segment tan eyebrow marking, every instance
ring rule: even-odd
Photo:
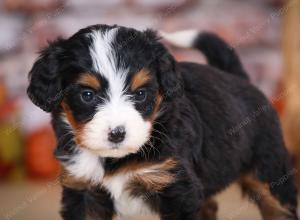
[[[131,91],[133,91],[137,89],[138,88],[143,85],[151,79],[151,77],[148,70],[145,70],[144,68],[142,69],[134,75],[131,81]]]
[[[80,77],[77,81],[77,83],[88,86],[95,89],[100,89],[101,85],[100,82],[97,77],[89,73],[84,73],[84,74],[80,76]]]

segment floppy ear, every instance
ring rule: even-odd
[[[63,50],[60,44],[64,41],[60,39],[52,43],[45,49],[41,52],[40,56],[34,64],[29,74],[29,86],[27,90],[27,93],[32,102],[43,110],[47,112],[51,112],[60,102],[63,96],[61,77],[59,74],[59,60]]]
[[[166,51],[165,52],[162,56],[158,57],[158,78],[160,86],[160,88],[166,100],[169,100],[182,94],[182,83],[176,64],[176,62],[170,53]]]
[[[175,60],[164,45],[160,42],[156,32],[148,28],[144,33],[151,47],[150,50],[154,51],[152,55],[154,58],[154,62],[157,67],[157,75],[160,87],[160,91],[161,90],[164,96],[165,100],[169,100],[173,98],[182,94],[182,81],[178,70],[177,65]]]

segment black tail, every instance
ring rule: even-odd
[[[242,65],[238,56],[233,48],[229,46],[229,45],[216,35],[211,33],[200,33],[195,39],[192,45],[192,47],[199,49],[207,58],[209,64],[229,73],[248,79],[248,76],[245,71]]]
[[[248,76],[243,67],[238,56],[233,48],[228,45],[228,44],[215,34],[211,33],[203,32],[205,33],[199,33],[195,31],[183,31],[168,34],[170,33],[162,33],[162,36],[169,42],[175,45],[180,47],[184,47],[195,48],[201,51],[207,58],[209,64],[220,69],[224,71],[243,78],[249,80]]]

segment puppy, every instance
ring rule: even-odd
[[[32,101],[43,110],[52,113],[52,122],[57,138],[56,156],[61,162],[63,169],[62,182],[63,186],[62,217],[67,220],[97,219],[110,220],[116,216],[127,218],[142,214],[154,214],[163,220],[195,220],[205,215],[204,209],[212,197],[235,181],[239,181],[243,190],[258,206],[264,219],[280,220],[297,219],[297,192],[293,182],[288,155],[284,145],[277,115],[263,94],[252,86],[235,52],[224,42],[213,34],[188,32],[180,35],[181,44],[199,49],[206,55],[210,66],[184,62],[176,62],[170,53],[160,42],[155,32],[148,30],[142,32],[134,29],[119,26],[95,25],[81,30],[68,39],[59,39],[44,49],[30,71],[30,84],[27,92]],[[167,36],[172,41],[178,44],[178,36]]]

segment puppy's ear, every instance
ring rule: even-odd
[[[50,43],[48,47],[41,52],[40,57],[36,61],[33,66],[29,74],[29,86],[27,90],[27,93],[32,102],[43,110],[47,112],[51,112],[60,102],[63,96],[62,85],[62,80],[59,74],[59,69],[60,57],[62,56],[63,50],[61,46],[64,40],[60,39],[56,41],[51,43]]]
[[[169,100],[173,98],[182,94],[182,83],[175,59],[173,57],[169,52],[165,46],[160,42],[156,32],[150,29],[144,31],[146,38],[150,44],[150,51],[154,51],[152,55],[153,63],[155,63],[157,71],[157,77],[159,82],[160,88],[164,96],[164,100]]]
[[[172,56],[166,51],[163,55],[158,58],[158,78],[160,86],[160,88],[165,98],[165,99],[169,100],[182,94],[182,85],[181,80],[176,64],[176,62]]]

